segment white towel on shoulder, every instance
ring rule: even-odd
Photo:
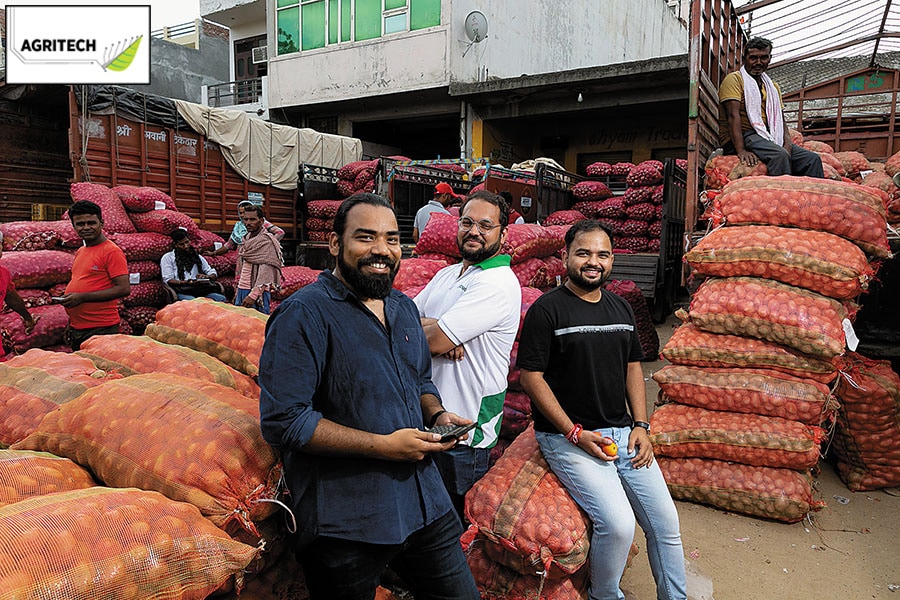
[[[744,100],[746,112],[750,122],[757,134],[766,139],[780,146],[784,145],[784,123],[780,95],[773,81],[767,74],[763,73],[761,78],[766,91],[766,122],[762,117],[762,96],[756,80],[747,72],[745,68],[741,66],[740,73],[743,79]]]

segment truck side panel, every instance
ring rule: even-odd
[[[298,214],[295,201],[296,190],[284,190],[251,182],[234,171],[223,158],[218,145],[190,129],[177,129],[132,120],[116,114],[89,114],[86,118],[79,112],[74,95],[70,93],[70,142],[76,181],[90,181],[111,186],[128,185],[153,187],[169,194],[180,211],[194,218],[201,228],[222,233],[230,232],[236,218],[238,202],[248,199],[248,194],[261,194],[269,221],[285,229],[288,238],[295,239],[299,236]]]

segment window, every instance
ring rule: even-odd
[[[343,42],[358,41],[378,38],[384,35],[416,30],[440,25],[441,0],[276,0],[276,17],[278,36],[278,55],[325,47]]]

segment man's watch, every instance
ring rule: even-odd
[[[644,429],[649,433],[650,431],[650,423],[643,421],[634,421],[633,424],[633,428],[636,427],[640,427]]]

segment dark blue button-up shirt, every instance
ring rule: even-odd
[[[384,301],[386,328],[331,272],[323,272],[316,282],[299,290],[282,303],[268,320],[259,373],[261,426],[264,439],[281,452],[301,545],[319,535],[373,543],[398,544],[412,533],[447,513],[453,507],[431,456],[417,462],[396,462],[372,458],[323,456],[303,451],[322,417],[351,428],[385,435],[402,428],[424,428],[420,396],[439,393],[431,380],[431,354],[413,301],[394,289]]]

